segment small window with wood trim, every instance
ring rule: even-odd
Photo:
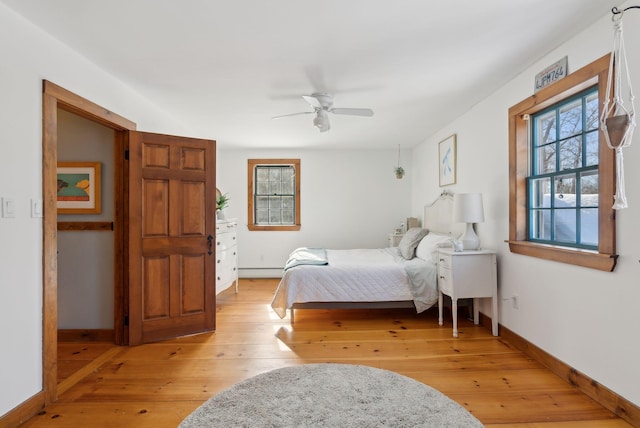
[[[300,159],[248,159],[248,206],[249,230],[270,231],[288,231],[300,229]]]
[[[598,106],[603,105],[609,67],[609,55],[606,55],[524,100],[509,109],[509,135],[510,219],[509,242],[510,250],[515,253],[612,272],[616,264],[615,243],[615,213],[612,207],[615,181],[615,153],[608,148],[598,127]]]

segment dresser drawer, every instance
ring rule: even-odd
[[[232,263],[225,264],[220,264],[216,266],[216,282],[220,284],[224,284],[228,282],[233,282],[236,278],[236,273],[237,267]]]
[[[236,223],[232,222],[217,222],[216,225],[216,234],[224,233],[227,232],[231,232],[235,231],[236,227]]]
[[[216,249],[219,253],[219,251],[223,251],[236,246],[236,233],[222,233],[216,236]]]

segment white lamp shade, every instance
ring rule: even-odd
[[[453,201],[453,222],[466,223],[465,231],[459,238],[462,244],[463,250],[477,250],[480,246],[480,240],[473,228],[473,223],[484,222],[484,213],[481,193],[463,193],[461,194],[454,194]]]
[[[453,195],[453,221],[460,223],[477,223],[484,222],[484,214],[482,197],[482,193],[462,193]]]

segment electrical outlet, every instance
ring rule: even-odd
[[[513,309],[519,309],[519,297],[518,295],[514,295],[512,298],[512,305]]]

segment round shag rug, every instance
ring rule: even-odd
[[[212,427],[377,427],[482,427],[483,425],[463,407],[436,390],[420,382],[393,372],[359,365],[335,364],[308,364],[274,370],[245,380],[215,395],[182,421],[179,428]]]

